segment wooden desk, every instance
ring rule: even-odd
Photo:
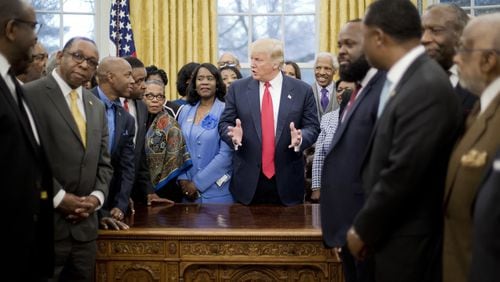
[[[100,231],[97,246],[96,281],[338,281],[342,281],[341,265],[334,251],[323,248],[319,219],[319,205],[302,205],[293,207],[226,205],[186,205],[179,204],[168,207],[137,207],[135,216],[128,219],[131,229],[126,231]]]

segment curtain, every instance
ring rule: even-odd
[[[216,23],[217,11],[217,0],[130,0],[131,23],[133,28],[137,57],[147,66],[153,64],[167,72],[169,82],[166,88],[166,95],[169,100],[177,100],[177,93],[175,85],[178,71],[183,65],[192,61],[201,62],[217,62],[217,27]]]
[[[319,51],[333,52],[336,55],[338,51],[337,44],[337,36],[342,26],[348,21],[354,19],[363,17],[367,8],[374,0],[337,0],[333,1],[329,0],[321,0],[320,2],[319,41]],[[419,8],[426,8],[428,0],[410,0]]]

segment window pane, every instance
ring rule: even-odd
[[[60,9],[60,0],[32,0],[28,2],[30,2],[36,10],[51,11],[59,11]]]
[[[38,39],[41,43],[46,49],[49,54],[60,49],[60,34],[59,30],[60,24],[60,14],[38,13],[37,16],[37,21],[43,24],[42,28],[40,30],[38,35]]]
[[[232,52],[237,56],[241,63],[245,63],[248,62],[248,35],[249,31],[248,16],[218,16],[218,34],[219,56],[225,52]]]
[[[253,35],[252,42],[260,38],[273,38],[281,40],[282,36],[281,17],[279,16],[254,16],[253,19]]]
[[[300,62],[308,62],[314,60],[315,52],[316,38],[315,29],[315,19],[314,15],[309,15],[307,16],[286,16],[284,25],[285,29],[285,59]]]
[[[95,9],[94,8],[94,0],[66,0],[62,2],[64,3],[63,10],[65,12],[71,12],[90,13],[94,13]]]
[[[475,9],[475,14],[476,16],[484,14],[498,13],[500,12],[500,8],[492,8],[488,9]]]
[[[78,36],[82,36],[94,39],[95,35],[94,34],[94,15],[64,15],[63,17],[64,29],[64,33],[63,44],[68,40],[73,37]]]
[[[459,6],[470,6],[471,0],[442,0],[439,2],[444,3],[453,3],[458,5]]]
[[[301,68],[301,75],[302,79],[300,80],[304,81],[310,85],[311,85],[315,82],[315,78],[313,69],[311,68]]]
[[[218,9],[218,14],[231,13],[235,13],[248,12],[248,1],[250,0],[218,0],[217,4],[218,4],[217,10]]]
[[[315,11],[315,0],[284,0],[285,2],[285,11],[283,12],[290,13],[314,13]]]
[[[251,0],[252,2],[252,12],[261,14],[264,13],[272,13],[281,12],[282,10],[282,0]]]
[[[476,0],[475,3],[476,6],[485,5],[500,5],[500,1],[498,0]]]

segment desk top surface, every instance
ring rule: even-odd
[[[187,204],[176,204],[174,205],[160,205],[151,207],[141,206],[136,206],[136,213],[128,217],[126,221],[131,227],[129,231],[150,232],[181,231],[191,230],[193,232],[214,232],[227,231],[239,233],[243,233],[247,231],[258,232],[281,232],[285,231],[302,232],[310,234],[320,234],[319,204],[308,204],[289,207],[279,206],[246,206],[238,204],[226,205],[222,205],[213,204],[209,205]],[[105,233],[117,231],[100,231]]]

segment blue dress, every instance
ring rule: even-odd
[[[178,120],[182,130],[193,165],[187,172],[180,175],[177,180],[189,180],[193,182],[200,192],[200,198],[194,202],[201,203],[233,203],[234,201],[229,189],[230,180],[232,176],[232,149],[220,138],[217,127],[220,117],[224,109],[224,103],[216,99],[210,111],[202,120],[199,124],[194,124],[196,112],[199,106],[199,103],[193,106],[189,105],[184,106],[179,115]]]

